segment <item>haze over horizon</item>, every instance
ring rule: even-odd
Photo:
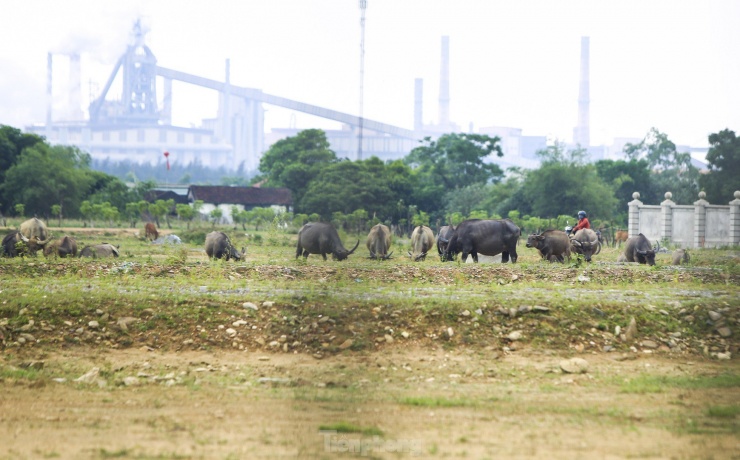
[[[367,0],[365,39],[364,117],[408,128],[413,128],[414,78],[424,79],[424,123],[437,123],[441,36],[450,36],[450,118],[464,130],[489,126],[520,127],[525,135],[543,135],[569,143],[577,120],[581,36],[590,37],[590,120],[592,145],[610,144],[615,137],[641,138],[654,126],[679,145],[706,146],[708,134],[728,128],[740,133],[740,27],[740,3],[729,0],[701,1],[593,1],[549,2],[545,0],[517,1]],[[91,94],[99,94],[129,40],[134,21],[140,17],[149,31],[146,42],[162,66],[212,79],[224,80],[225,59],[230,59],[232,84],[356,115],[359,111],[360,9],[356,0],[244,2],[212,1],[125,1],[113,3],[79,0],[59,2],[9,0],[0,22],[0,88],[0,123],[21,128],[46,121],[46,53],[54,51],[54,119],[66,111],[68,64],[63,53],[82,52],[83,109],[86,113]],[[173,124],[194,127],[217,113],[216,93],[177,82],[173,83]],[[266,105],[265,129],[284,127],[337,129],[338,123]]]

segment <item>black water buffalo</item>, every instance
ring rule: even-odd
[[[516,246],[522,230],[509,219],[495,220],[486,220],[473,219],[464,221],[457,226],[447,242],[447,248],[443,257],[444,262],[453,260],[458,253],[462,253],[462,261],[466,260],[469,254],[473,257],[474,262],[478,263],[478,254],[494,256],[502,253],[502,263],[506,263],[510,259],[514,264],[517,260]]]
[[[412,253],[410,250],[409,255],[413,261],[425,260],[428,252],[434,245],[434,235],[432,230],[426,226],[417,226],[413,231],[411,237]]]
[[[591,262],[592,256],[599,254],[601,250],[601,243],[599,242],[598,235],[592,229],[582,229],[577,231],[575,235],[570,237],[571,244],[573,252],[578,254],[582,254],[587,262]]]
[[[531,248],[536,248],[544,259],[551,262],[556,261],[563,263],[566,256],[570,261],[571,253],[571,245],[569,237],[564,231],[550,229],[538,235],[534,234],[529,235],[526,243],[526,247]]]
[[[641,264],[655,265],[655,254],[660,247],[658,242],[654,248],[648,239],[641,233],[636,236],[631,237],[626,241],[624,253],[625,257],[628,262],[637,262]]]
[[[370,253],[370,259],[378,259],[385,260],[390,259],[392,252],[389,255],[388,251],[390,248],[392,239],[390,230],[386,225],[378,224],[371,228],[367,238],[366,246]]]
[[[52,256],[64,258],[71,255],[73,257],[77,255],[77,244],[73,237],[65,236],[46,245],[44,249],[44,255],[47,257]]]
[[[24,237],[19,231],[15,231],[8,234],[3,238],[2,243],[2,249],[5,256],[10,257],[16,257],[20,255],[18,243],[22,243],[22,247],[21,251],[24,252],[27,247],[27,238],[25,242]]]
[[[78,257],[104,258],[107,257],[119,257],[119,247],[113,245],[108,243],[102,243],[98,244],[86,246],[80,251]]]
[[[451,237],[455,229],[455,226],[442,226],[439,230],[437,237],[437,245],[438,253],[442,258],[447,248],[447,243]]]
[[[229,238],[225,233],[218,231],[214,231],[206,234],[205,245],[205,251],[209,258],[214,258],[219,259],[223,258],[228,261],[230,259],[239,260],[243,258],[246,254],[245,248],[240,252],[234,247]]]
[[[318,222],[314,223],[307,223],[299,230],[296,252],[296,258],[302,255],[306,260],[309,254],[321,254],[324,260],[327,260],[327,254],[331,254],[333,259],[341,261],[345,259],[354,252],[359,245],[359,240],[351,250],[347,250],[343,245],[335,228],[327,223]]]

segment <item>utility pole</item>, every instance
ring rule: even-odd
[[[367,0],[359,0],[359,6],[361,10],[361,16],[360,23],[361,29],[360,52],[360,74],[359,107],[358,145],[357,159],[362,161],[363,126],[364,84],[364,62],[365,44],[364,46],[365,38],[365,14],[367,6]]]

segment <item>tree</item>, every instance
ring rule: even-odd
[[[195,214],[194,208],[187,204],[181,204],[176,204],[176,210],[178,217],[186,221],[186,227],[189,231],[189,226]]]
[[[219,223],[223,215],[223,212],[220,208],[216,207],[209,213],[209,216],[212,220],[213,228],[218,223]]]
[[[24,150],[39,144],[44,145],[44,139],[34,134],[25,134],[21,130],[5,125],[0,125],[0,184],[4,184],[6,177],[6,173],[16,164]],[[2,211],[7,214],[12,208],[12,204],[19,200],[6,192],[4,187],[0,186],[0,203],[2,203]]]
[[[51,206],[51,212],[52,216],[54,216],[58,218],[58,225],[60,228],[62,224],[61,222],[62,220],[61,205],[55,204]]]
[[[710,146],[706,158],[710,168],[709,173],[700,176],[699,182],[702,188],[707,194],[707,200],[711,203],[723,204],[732,199],[735,191],[740,190],[740,140],[733,131],[726,129],[716,133],[710,134],[708,138]]]
[[[323,130],[309,129],[300,132],[295,136],[280,140],[271,146],[260,159],[259,169],[264,175],[254,180],[266,179],[265,185],[275,187],[286,187],[290,189],[297,208],[300,206],[311,182],[324,168],[337,161],[335,153],[329,147],[329,143]]]
[[[646,159],[652,174],[651,178],[660,195],[668,191],[672,192],[674,201],[680,204],[692,203],[697,199],[698,187],[698,170],[692,165],[690,154],[677,152],[676,146],[666,135],[655,128],[651,129],[642,141],[636,144],[626,144],[624,151],[630,159]]]
[[[651,203],[661,202],[662,196],[653,180],[648,161],[644,159],[632,159],[628,161],[620,160],[601,160],[595,163],[598,176],[612,188],[617,201],[614,216],[615,221],[624,227],[627,223],[627,203],[633,199],[632,194],[636,191],[640,193],[642,202]]]
[[[586,210],[589,215],[610,219],[617,203],[612,190],[598,175],[595,165],[584,163],[582,154],[579,150],[566,152],[562,144],[557,144],[539,153],[543,160],[539,168],[528,172],[525,177],[521,192],[528,209],[518,209],[520,215],[532,215],[547,218],[563,214],[574,215],[580,210]]]
[[[89,155],[74,147],[57,146],[51,147],[42,143],[38,143],[24,149],[16,163],[7,171],[2,189],[7,196],[12,196],[14,202],[21,202],[25,204],[27,213],[43,216],[49,216],[52,204],[59,204],[64,215],[75,215],[80,202],[86,195],[92,182],[87,169]]]
[[[404,162],[411,167],[416,178],[417,184],[413,192],[412,202],[418,204],[421,210],[432,213],[439,213],[439,203],[443,202],[445,193],[471,185],[483,185],[490,182],[499,182],[503,176],[503,172],[499,166],[492,162],[492,158],[504,156],[500,146],[500,138],[477,134],[451,133],[443,135],[435,141],[428,137],[424,139],[423,144],[413,150],[405,157]]]

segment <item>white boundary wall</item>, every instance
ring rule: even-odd
[[[740,245],[740,191],[735,191],[734,195],[735,199],[727,205],[712,205],[705,200],[706,195],[703,191],[699,193],[699,200],[692,205],[677,205],[671,200],[672,196],[671,192],[665,193],[665,200],[659,205],[646,205],[639,201],[640,196],[638,192],[633,193],[633,201],[629,202],[628,227],[630,237],[642,233],[652,242],[666,240],[673,244],[687,248],[714,247]]]

